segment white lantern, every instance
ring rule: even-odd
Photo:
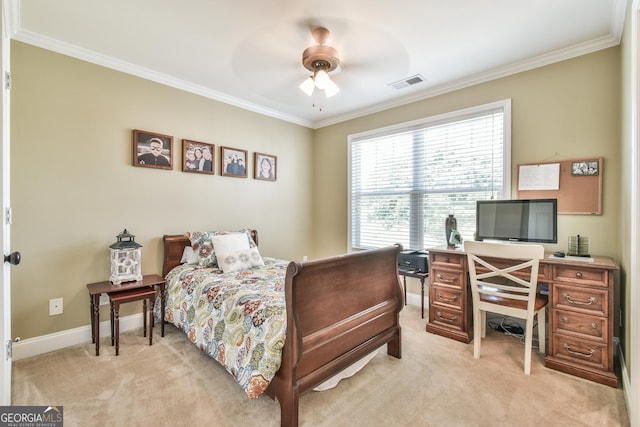
[[[130,234],[126,229],[117,236],[117,242],[109,246],[111,253],[111,273],[110,280],[112,284],[117,285],[125,282],[134,281],[140,281],[143,277],[141,271],[141,245],[134,241],[135,236]]]

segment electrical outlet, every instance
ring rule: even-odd
[[[99,303],[101,306],[104,305],[108,305],[110,302],[108,294],[104,293],[103,292],[100,296],[100,300]]]
[[[50,316],[62,314],[63,312],[63,298],[55,298],[57,299],[53,299],[49,300],[49,314]]]

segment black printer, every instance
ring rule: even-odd
[[[417,272],[428,273],[428,251],[416,250],[405,250],[400,252],[398,257],[399,269],[400,271],[411,272]]]

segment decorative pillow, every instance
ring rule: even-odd
[[[249,242],[245,233],[230,233],[228,234],[220,234],[212,236],[211,240],[213,244],[214,250],[217,253],[228,253],[250,248]]]
[[[208,241],[197,246],[197,251],[194,245],[194,250],[198,259],[197,266],[204,268],[213,268],[217,266],[216,261],[213,245]]]
[[[192,264],[198,264],[199,260],[198,256],[191,246],[186,246],[183,251],[183,254],[181,259],[181,263]]]
[[[245,235],[250,248],[257,246],[251,237],[251,229],[243,229],[241,230],[232,232],[224,231],[194,232],[188,232],[184,234],[189,238],[192,247],[199,259],[197,263],[199,267],[206,268],[213,268],[218,266],[212,240],[213,236],[235,234]]]
[[[238,271],[247,270],[253,267],[261,266],[265,265],[256,247],[249,248],[230,252],[217,252],[217,259],[219,267],[226,273]]]

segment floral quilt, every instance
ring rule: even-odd
[[[224,273],[216,268],[203,268],[193,265],[181,265],[173,269],[167,276],[165,320],[182,329],[196,346],[223,365],[251,399],[262,394],[279,369],[286,331],[286,321],[284,283],[288,261],[264,257],[265,266],[237,272]]]

